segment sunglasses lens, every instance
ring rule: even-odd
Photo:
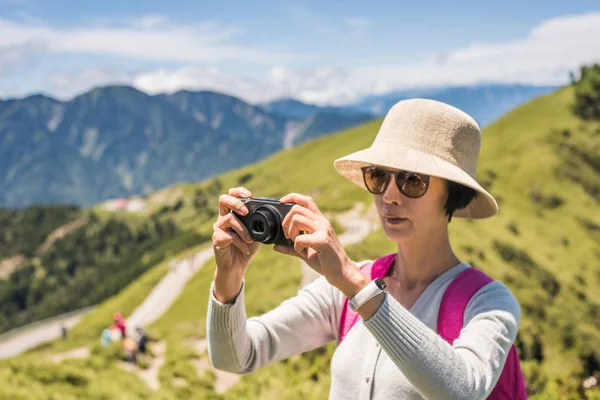
[[[385,191],[389,177],[388,172],[381,168],[373,167],[369,167],[364,170],[364,175],[365,183],[367,187],[372,193],[377,194],[383,193]]]
[[[398,186],[406,196],[414,198],[421,197],[426,191],[428,186],[429,178],[430,177],[415,173],[406,173],[404,174],[398,174]]]

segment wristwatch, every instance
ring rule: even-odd
[[[355,312],[363,305],[368,301],[374,297],[385,291],[387,285],[384,280],[380,278],[376,278],[376,279],[372,281],[351,299],[349,301],[349,307]]]

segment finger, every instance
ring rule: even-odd
[[[212,237],[213,246],[217,249],[223,249],[229,246],[233,243],[233,232],[227,232],[218,228],[215,228]]]
[[[231,211],[235,211],[242,215],[247,215],[249,211],[245,205],[240,199],[230,195],[223,194],[219,198],[219,212],[222,216],[227,214],[231,212]]]
[[[220,216],[217,221],[217,226],[221,229],[226,230],[233,229],[242,239],[248,243],[252,243],[253,240],[248,230],[244,224],[235,215],[230,213],[224,216]]]
[[[322,214],[316,204],[316,203],[312,197],[296,193],[290,193],[290,194],[283,196],[280,200],[281,203],[290,203],[292,202],[300,205],[308,209],[318,215],[322,217]]]
[[[231,233],[233,240],[232,244],[237,248],[243,253],[247,255],[250,255],[250,250],[248,244],[236,233]]]
[[[228,192],[228,195],[235,197],[251,197],[252,195],[250,191],[247,188],[243,187],[239,187],[235,188],[230,188]]]
[[[318,224],[314,221],[300,214],[295,214],[292,218],[287,230],[286,236],[294,242],[295,238],[303,232],[311,233],[315,232],[318,228]]]
[[[286,218],[290,218],[297,214],[303,215],[304,216],[312,220],[317,220],[323,218],[322,215],[318,214],[307,208],[303,206],[299,205],[294,205],[290,210],[286,216]],[[284,220],[285,222],[285,217]]]
[[[313,248],[306,246],[306,244],[301,241],[299,242],[295,242],[294,245],[294,249],[296,253],[298,253],[300,258],[307,262],[314,258],[318,256],[318,252]]]
[[[316,250],[325,244],[325,239],[322,235],[313,233],[314,234],[309,234],[301,235],[297,236],[294,242],[295,246],[297,245],[302,248],[307,248],[305,249],[311,248]]]
[[[294,250],[301,258],[306,259],[307,257],[307,252],[308,248],[300,243],[298,242],[294,242],[293,248]]]
[[[282,254],[290,255],[295,257],[302,258],[300,254],[298,254],[294,248],[290,246],[282,245],[274,245],[273,250]]]
[[[318,215],[306,208],[302,206],[298,205],[294,205],[288,213],[284,218],[282,222],[282,226],[284,230],[284,233],[288,234],[287,233],[290,227],[293,218],[297,215],[301,215],[306,217],[314,221],[321,219]]]
[[[250,251],[247,243],[242,240],[237,233],[230,231],[226,231],[216,228],[213,234],[213,245],[215,249],[224,249],[233,245],[245,254],[249,256]]]

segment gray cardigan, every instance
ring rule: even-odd
[[[466,399],[483,399],[490,393],[500,374],[510,348],[516,337],[521,317],[519,304],[508,288],[498,281],[486,285],[473,296],[465,312],[465,326],[452,346],[437,335],[437,319],[439,306],[444,292],[452,280],[469,265],[463,262],[436,278],[424,291],[409,311],[387,293],[383,304],[369,320],[358,322],[337,348],[332,359],[330,399]],[[210,360],[217,369],[243,374],[294,355],[315,349],[339,338],[339,321],[345,298],[339,290],[328,283],[323,276],[299,290],[296,296],[284,301],[276,308],[258,317],[247,318],[244,305],[245,281],[234,303],[225,305],[215,299],[211,285],[207,319],[208,347]]]

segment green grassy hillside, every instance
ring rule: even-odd
[[[206,239],[190,231],[178,230],[171,220],[137,215],[99,213],[66,206],[34,206],[21,210],[0,210],[0,332],[62,313],[96,304],[117,293],[156,263]]]
[[[600,182],[600,123],[578,121],[570,112],[574,91],[568,87],[518,108],[485,129],[478,177],[500,202],[500,214],[494,218],[478,221],[454,219],[451,224],[452,242],[459,256],[502,280],[511,288],[522,305],[523,321],[517,342],[532,399],[600,398],[600,391],[582,389],[583,380],[600,370]],[[28,387],[41,388],[47,385],[62,398],[77,398],[84,393],[86,398],[101,399],[116,393],[129,392],[132,398],[326,398],[328,390],[328,367],[334,344],[297,356],[244,377],[223,395],[214,391],[215,374],[210,368],[197,373],[198,364],[207,357],[192,348],[204,338],[208,289],[214,270],[214,263],[209,261],[188,284],[178,300],[164,316],[148,329],[155,338],[166,344],[165,362],[159,373],[161,390],[153,392],[132,374],[123,374],[116,365],[114,349],[101,349],[96,345],[89,359],[64,361],[60,364],[41,363],[42,355],[58,350],[49,346],[0,364],[0,393],[11,398],[24,398]],[[315,140],[242,169],[204,182],[173,186],[147,198],[159,219],[173,219],[179,228],[209,235],[215,218],[217,195],[230,187],[242,184],[259,196],[277,196],[293,191],[311,194],[323,210],[331,214],[347,209],[357,202],[371,202],[371,195],[347,182],[336,173],[332,165],[335,158],[369,145],[374,139],[380,120],[339,134]],[[247,309],[250,316],[265,312],[296,292],[301,278],[299,263],[263,247],[247,274]],[[394,246],[386,240],[381,231],[376,231],[362,243],[347,248],[354,259],[370,258],[394,251]],[[89,321],[78,326],[79,331],[89,330],[99,335],[98,327]],[[27,398],[51,399],[41,389]],[[121,298],[131,306],[142,300],[132,295],[131,303]],[[100,379],[106,379],[106,388],[99,388]],[[35,373],[31,373],[33,363],[37,363]]]

